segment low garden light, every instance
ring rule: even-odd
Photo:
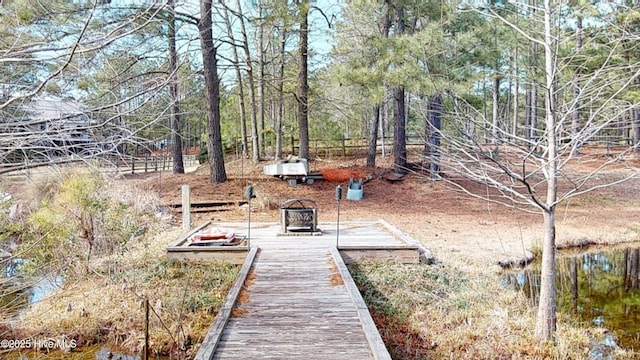
[[[247,247],[250,248],[251,230],[251,199],[255,198],[256,196],[254,192],[254,189],[252,185],[248,185],[246,191],[246,195],[248,202],[248,219],[247,240]]]
[[[339,245],[339,224],[340,206],[340,202],[342,198],[342,189],[340,185],[339,184],[336,188],[335,197],[337,201],[337,213],[336,234],[336,249]]]

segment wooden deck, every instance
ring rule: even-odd
[[[245,264],[224,305],[197,353],[196,359],[350,359],[391,359],[389,354],[352,279],[338,250],[343,247],[352,251],[359,248],[382,249],[386,247],[400,249],[412,248],[417,262],[417,250],[411,239],[394,229],[383,221],[341,223],[337,240],[335,224],[319,223],[322,235],[279,236],[280,224],[252,224],[250,234],[250,249]],[[241,231],[247,231],[247,224],[223,224]],[[382,256],[393,256],[393,250]]]

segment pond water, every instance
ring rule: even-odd
[[[614,333],[617,345],[634,350],[640,349],[640,291],[639,272],[640,246],[617,250],[600,250],[577,254],[558,254],[556,268],[557,272],[556,281],[558,311],[569,314],[583,324],[600,326]],[[523,290],[535,305],[539,296],[540,266],[537,262],[527,269],[505,275],[503,281],[505,285],[511,285]]]
[[[4,274],[0,270],[0,279],[4,277],[5,281],[0,281],[0,309],[8,312],[10,316],[18,315],[20,311],[37,302],[41,301],[52,292],[60,288],[63,283],[63,276],[43,277],[33,283],[28,283],[20,276],[19,267],[23,263],[23,259],[9,259],[1,263]],[[99,344],[92,346],[78,348],[71,352],[66,352],[59,350],[47,353],[28,351],[0,351],[0,360],[29,360],[33,359],[44,360],[59,360],[63,359],[74,360],[141,360],[141,355],[133,355],[119,349]],[[171,357],[149,356],[149,359],[158,360],[167,360]]]
[[[18,274],[17,268],[22,263],[22,259],[5,259],[0,262],[0,268],[5,275],[0,274],[0,309],[11,314],[12,314],[29,305],[29,287],[23,284],[21,284],[17,276]]]
[[[4,269],[5,275],[0,284],[2,291],[0,295],[0,308],[11,313],[18,312],[31,304],[41,301],[49,294],[57,289],[59,289],[63,282],[63,276],[47,276],[39,278],[35,282],[31,280],[27,281],[20,274],[18,268],[23,264],[24,260],[19,258],[15,258],[2,262]]]
[[[0,359],[7,360],[141,360],[141,356],[128,354],[125,352],[99,344],[93,346],[81,348],[71,352],[53,351],[48,353],[38,352],[40,353],[26,352],[19,353],[17,352],[10,352],[0,355]],[[150,355],[149,360],[171,360],[171,357],[158,357]]]

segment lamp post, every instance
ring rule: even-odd
[[[254,195],[254,190],[252,185],[249,185],[246,190],[246,194],[248,201],[248,222],[247,243],[247,247],[250,248],[251,230],[251,199],[256,197],[255,193]]]
[[[342,189],[340,185],[339,184],[336,188],[336,190],[335,197],[337,201],[337,214],[336,235],[336,248],[338,248],[339,244],[339,228],[340,208],[340,202],[342,198]]]

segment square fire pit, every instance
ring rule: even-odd
[[[280,219],[281,229],[283,234],[296,233],[317,233],[317,207],[314,200],[303,198],[296,198],[285,201],[280,208]]]

